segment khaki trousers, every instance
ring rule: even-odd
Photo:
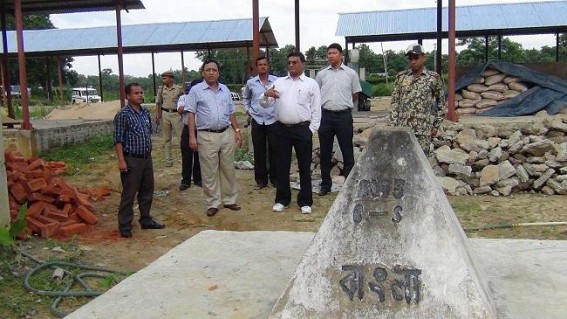
[[[168,166],[172,166],[173,162],[172,155],[172,134],[174,133],[178,140],[180,138],[182,129],[182,123],[181,116],[176,112],[168,112],[162,111],[163,139],[165,159],[165,164]]]
[[[222,208],[223,205],[237,204],[238,192],[234,162],[234,155],[236,147],[234,132],[231,128],[229,128],[221,133],[199,131],[197,135],[199,157],[201,168],[202,182],[207,208]]]

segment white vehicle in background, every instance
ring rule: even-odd
[[[87,88],[85,87],[83,88],[73,88],[72,91],[72,104],[83,103],[97,103],[101,102],[101,98],[97,93],[96,89],[95,89],[91,87]]]

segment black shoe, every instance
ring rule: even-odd
[[[238,204],[230,204],[226,205],[225,203],[224,208],[226,208],[234,211],[238,211],[242,209],[241,208]]]
[[[195,185],[199,187],[202,187],[202,182],[200,181],[198,182],[194,182]]]
[[[165,225],[159,223],[153,220],[152,221],[142,224],[141,227],[143,229],[161,229],[165,228]]]
[[[327,195],[330,191],[330,189],[325,188],[321,188],[318,194],[319,196],[323,196]]]
[[[212,208],[208,208],[205,212],[207,216],[211,217],[215,215],[218,211],[218,208],[210,207]]]
[[[120,236],[123,238],[131,238],[133,236],[131,231],[129,230],[123,230],[125,231],[120,231]]]
[[[191,186],[190,185],[185,183],[181,183],[179,187],[179,191],[180,190],[182,191],[187,189]]]
[[[254,190],[260,190],[267,187],[267,184],[257,184],[254,188]]]

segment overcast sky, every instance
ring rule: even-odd
[[[317,47],[335,42],[344,45],[344,38],[335,36],[339,13],[431,7],[435,7],[438,1],[432,0],[409,1],[411,0],[301,0],[300,4],[300,45],[303,52],[312,46]],[[252,18],[252,0],[142,0],[146,10],[132,10],[128,13],[123,11],[121,16],[123,25],[151,23],[218,20],[242,18]],[[280,47],[295,43],[294,22],[294,0],[259,0],[260,16],[268,18]],[[51,15],[51,20],[57,28],[79,28],[115,25],[115,12],[96,12],[94,13],[77,13],[61,15]],[[124,73],[136,76],[146,76],[152,72],[150,54],[126,54],[124,61]],[[181,69],[181,53],[155,53],[156,73],[169,69]],[[539,48],[544,45],[555,46],[554,36],[546,36],[528,36],[512,37],[512,41],[521,42],[524,48]],[[82,74],[98,74],[97,57],[77,57],[72,68]],[[545,0],[455,0],[458,6],[478,4],[500,3],[537,2]],[[118,74],[117,59],[115,55],[101,57],[102,68],[111,68],[114,74]],[[184,57],[185,65],[190,69],[196,69],[201,65],[192,52],[185,52]],[[383,42],[383,50],[401,50],[408,46],[411,42]],[[434,50],[435,40],[424,40],[425,51]],[[377,53],[381,52],[380,44],[371,44],[371,48]],[[449,1],[445,0],[442,5],[447,6]]]

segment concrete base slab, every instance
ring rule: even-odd
[[[232,232],[204,231],[176,247],[145,268],[134,274],[107,292],[66,317],[70,319],[105,318],[204,318],[249,319],[266,318],[280,295],[285,289],[301,258],[315,234],[290,232]],[[567,294],[567,241],[470,239],[469,243],[488,279],[490,288],[496,303],[499,318],[550,319],[565,318]]]

